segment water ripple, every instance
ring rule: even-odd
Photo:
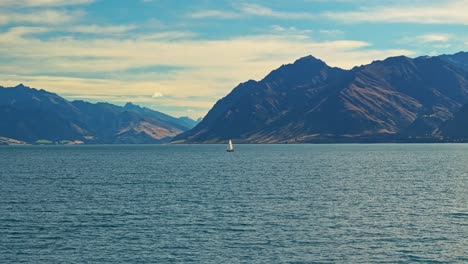
[[[373,145],[239,145],[235,153],[226,153],[222,145],[164,146],[148,146],[0,147],[0,263],[310,263],[466,263],[468,243],[468,180],[467,145],[448,144],[434,145],[377,144]]]

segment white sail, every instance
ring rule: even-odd
[[[227,151],[231,152],[234,151],[234,146],[233,148],[232,140],[229,140],[228,146],[227,147]]]

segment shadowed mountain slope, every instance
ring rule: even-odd
[[[82,101],[75,101],[71,102],[55,94],[42,90],[38,90],[21,85],[11,88],[0,88],[0,136],[28,142],[34,142],[38,140],[47,140],[55,142],[64,140],[81,141],[88,143],[157,143],[166,142],[176,135],[190,128],[174,122],[167,121],[175,118],[146,108],[142,111],[137,111],[133,108],[143,109],[135,105],[123,107],[105,103],[94,104]],[[159,119],[158,115],[164,115],[165,119]]]
[[[200,124],[193,129],[177,136],[173,142],[223,142],[230,138],[238,142],[267,143],[339,141],[358,142],[369,140],[383,140],[410,136],[425,137],[434,135],[439,125],[452,117],[453,113],[468,101],[468,72],[463,66],[464,57],[456,54],[451,57],[421,57],[414,59],[402,56],[389,58],[385,60],[354,68],[348,71],[330,67],[322,61],[310,56],[302,58],[292,64],[284,65],[273,71],[261,81],[249,81],[241,84],[225,97],[217,102]]]

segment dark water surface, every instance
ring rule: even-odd
[[[0,263],[82,263],[86,262],[117,263],[359,263],[367,262],[390,263],[468,263],[468,145],[383,145],[237,145],[236,153],[225,153],[225,145],[86,146],[46,146],[0,147]]]

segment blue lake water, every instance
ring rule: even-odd
[[[78,146],[34,146],[0,147],[0,263],[138,263],[361,263],[365,262],[412,263],[468,263],[468,145],[446,144],[409,145],[401,144],[377,144],[373,145],[236,145],[236,153],[226,153],[224,145]]]

